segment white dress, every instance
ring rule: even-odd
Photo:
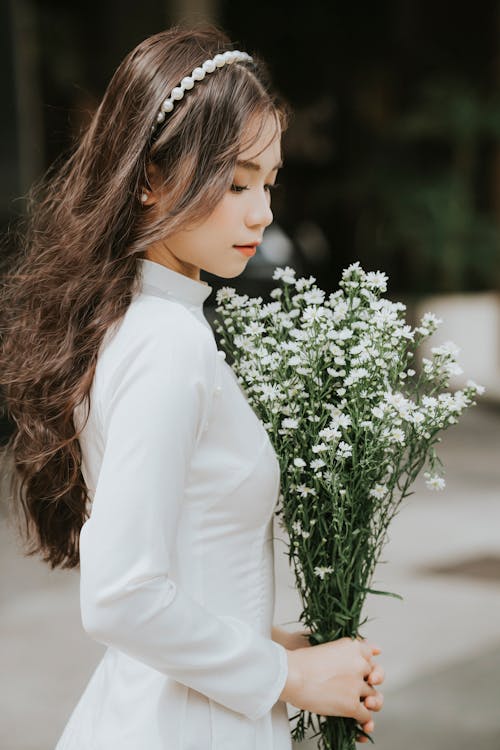
[[[275,591],[272,522],[280,484],[279,463],[266,431],[249,404],[233,372],[220,351],[202,307],[213,288],[149,260],[140,259],[141,285],[121,322],[108,330],[101,346],[91,392],[89,417],[80,437],[83,476],[91,499],[91,514],[80,532],[81,615],[85,631],[108,647],[66,725],[55,750],[291,750],[291,735],[286,704],[278,699],[287,678],[286,650],[271,639]],[[75,424],[82,427],[87,412],[81,404],[75,411]]]

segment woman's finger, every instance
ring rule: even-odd
[[[376,665],[373,670],[368,677],[368,682],[373,685],[376,684],[380,684],[384,681],[385,673],[383,667],[379,665]]]
[[[371,719],[364,724],[362,726],[363,731],[367,733],[367,734],[373,731],[375,726],[373,719]],[[356,742],[364,743],[369,741],[368,738],[363,735],[357,735],[356,738]]]
[[[376,693],[378,694],[366,697],[364,701],[367,708],[372,711],[380,711],[383,706],[384,701],[384,697],[382,693],[378,692]]]
[[[365,658],[369,660],[371,659],[373,655],[377,655],[382,652],[379,647],[369,643],[364,639],[360,636],[357,636],[357,639],[360,641],[362,653]]]
[[[369,733],[373,731],[375,724],[373,719],[371,719],[363,725],[362,728],[366,733]]]
[[[363,681],[363,685],[361,688],[360,694],[363,698],[367,698],[369,696],[374,696],[379,695],[378,691],[373,687],[370,685],[365,681]]]

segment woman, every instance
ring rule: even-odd
[[[193,749],[283,750],[291,746],[286,702],[317,713],[355,717],[367,733],[374,729],[370,711],[380,710],[383,696],[372,686],[383,681],[383,670],[372,662],[377,648],[350,638],[309,648],[305,633],[290,634],[272,625],[274,598],[272,520],[279,489],[279,465],[266,431],[249,405],[217,345],[202,308],[212,288],[200,279],[200,269],[227,279],[241,274],[272,219],[269,194],[281,162],[280,139],[287,122],[287,109],[270,91],[265,66],[245,53],[228,54],[230,40],[214,26],[193,29],[172,28],[140,43],[119,66],[89,127],[74,152],[34,189],[24,251],[3,295],[2,385],[17,428],[11,440],[19,499],[32,537],[31,554],[38,553],[53,567],[80,567],[82,623],[88,634],[108,647],[66,726],[56,750],[182,750]]]

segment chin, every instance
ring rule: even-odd
[[[239,270],[231,273],[225,272],[218,275],[222,278],[229,279],[235,278],[240,275],[241,275],[244,269]]]
[[[243,265],[241,263],[236,267],[231,268],[227,265],[219,269],[210,272],[217,276],[224,279],[231,279],[236,277],[242,274],[246,267],[247,263],[245,261]]]

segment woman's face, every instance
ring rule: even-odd
[[[200,280],[200,269],[223,278],[234,278],[243,272],[251,256],[238,249],[237,245],[260,244],[265,228],[271,224],[273,217],[270,205],[270,186],[275,183],[277,171],[281,165],[281,131],[273,116],[268,116],[259,139],[250,148],[239,153],[233,183],[210,215],[194,228],[180,231],[159,242],[153,244],[146,251],[145,256],[193,279]],[[243,135],[243,143],[256,134],[259,122],[250,123]],[[151,195],[146,205],[155,200]]]

